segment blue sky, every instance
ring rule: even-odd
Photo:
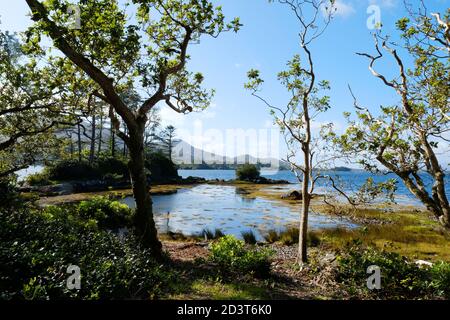
[[[217,39],[203,38],[201,43],[190,48],[191,60],[188,67],[193,71],[201,71],[205,76],[205,87],[216,89],[216,95],[211,106],[208,110],[186,116],[176,114],[168,108],[163,107],[161,111],[165,123],[170,123],[178,127],[183,139],[201,125],[203,132],[209,129],[217,130],[224,133],[227,129],[263,129],[272,127],[272,119],[267,109],[243,87],[248,69],[256,68],[260,70],[265,80],[263,95],[276,104],[283,104],[286,100],[285,90],[276,81],[276,74],[285,68],[285,63],[295,54],[300,52],[298,41],[299,26],[291,11],[285,6],[278,4],[269,4],[267,0],[219,0],[214,2],[223,6],[224,14],[231,19],[237,15],[244,25],[239,33],[225,33]],[[338,0],[338,15],[333,21],[324,35],[315,42],[312,46],[318,78],[329,80],[332,88],[330,92],[332,108],[318,120],[322,122],[333,122],[339,130],[346,125],[342,115],[343,111],[352,111],[353,102],[347,87],[350,84],[361,103],[374,110],[381,105],[394,104],[399,98],[369,73],[367,59],[356,56],[355,52],[373,52],[372,30],[368,29],[366,25],[369,16],[367,9],[371,4],[379,5],[384,33],[395,33],[395,21],[405,15],[403,0]],[[0,0],[1,27],[8,30],[23,31],[29,23],[25,0]],[[427,5],[430,11],[444,12],[449,5],[450,0],[426,0]],[[379,70],[392,74],[396,71],[391,64],[387,63]],[[206,150],[218,144],[211,142],[203,145]],[[283,154],[284,148],[280,141],[280,153]],[[197,146],[202,147],[200,139],[195,142]],[[227,155],[233,156],[233,151],[229,150]],[[413,3],[419,3],[419,0],[409,0]]]

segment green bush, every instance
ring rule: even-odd
[[[443,262],[436,263],[432,268],[422,268],[397,253],[371,248],[365,248],[358,245],[353,245],[345,250],[345,252],[338,258],[339,264],[337,280],[349,286],[355,291],[367,296],[389,299],[405,299],[435,297],[449,297],[450,279],[450,264]],[[368,267],[373,265],[378,266],[381,270],[381,290],[371,290],[367,289],[366,283],[368,276],[366,272]]]
[[[430,268],[429,272],[430,274],[429,287],[436,295],[445,297],[446,299],[450,299],[450,263],[441,261],[436,263]]]
[[[234,236],[228,235],[221,238],[216,242],[211,244],[211,249],[210,260],[218,265],[220,271],[224,274],[228,274],[231,272],[236,272],[242,275],[245,275],[251,273],[258,277],[265,277],[269,275],[270,271],[270,261],[269,259],[272,254],[271,250],[260,248],[247,249],[244,242],[235,238]]]
[[[141,248],[136,240],[131,237],[121,241],[113,234],[98,229],[96,225],[79,219],[65,208],[53,208],[47,211],[34,211],[28,208],[0,210],[0,262],[0,299],[36,299],[40,300],[55,299],[147,299],[160,297],[170,290],[175,277],[173,273],[166,270],[158,263],[154,261],[150,252]],[[69,265],[78,265],[81,271],[81,290],[67,290],[66,283],[68,276],[66,272]]]
[[[131,223],[133,212],[128,206],[117,201],[113,201],[106,197],[95,197],[89,200],[80,202],[76,207],[76,211],[80,218],[87,220],[95,220],[100,228],[105,229],[116,229],[130,225]]]
[[[25,180],[28,185],[33,186],[42,186],[51,185],[53,182],[50,180],[48,171],[45,169],[41,172],[40,172],[27,176],[26,180]]]
[[[236,171],[236,176],[238,180],[245,181],[254,181],[259,179],[260,177],[260,172],[259,168],[255,165],[251,164],[245,164],[243,165],[238,167]]]
[[[61,181],[97,179],[128,179],[129,176],[127,163],[123,160],[114,158],[101,158],[95,160],[92,164],[84,160],[80,162],[76,160],[66,160],[58,162],[46,168],[43,173],[36,174],[31,176],[27,179],[30,185],[42,185],[48,182],[55,181]]]
[[[48,172],[48,176],[50,180],[62,181],[75,180],[85,179],[92,178],[99,178],[99,173],[86,161],[81,161],[81,162],[74,160],[65,160],[57,163],[47,168]]]
[[[124,179],[128,179],[129,175],[129,171],[127,161],[120,159],[108,157],[106,158],[100,158],[95,161],[93,165],[95,169],[100,175],[101,177],[106,179],[110,178],[115,179],[121,178]]]
[[[16,191],[15,184],[13,180],[6,178],[2,178],[4,179],[0,179],[0,206],[5,205],[6,205],[16,197]]]

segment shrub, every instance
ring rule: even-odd
[[[445,297],[446,299],[450,299],[450,263],[446,262],[437,262],[429,270],[430,274],[429,287],[435,295]]]
[[[88,220],[92,219],[97,221],[99,227],[103,229],[116,229],[130,225],[131,223],[133,212],[128,206],[117,201],[113,201],[106,197],[95,197],[89,200],[80,202],[76,208],[76,211],[81,219]]]
[[[12,179],[6,178],[2,178],[4,179],[0,179],[0,207],[4,206],[8,206],[16,199],[18,195],[16,191],[16,187],[14,182]]]
[[[422,268],[397,253],[371,248],[365,248],[358,245],[352,245],[338,258],[339,264],[337,276],[337,280],[349,286],[355,291],[363,295],[379,298],[396,299],[424,298],[429,297],[449,297],[450,279],[450,264],[442,262],[437,263],[431,268]],[[368,275],[366,274],[367,268],[373,264],[381,268],[381,290],[367,290],[366,283]]]
[[[238,180],[247,181],[254,181],[259,179],[260,177],[260,171],[256,165],[250,164],[245,164],[243,165],[238,167],[236,171],[236,175]]]
[[[50,180],[48,171],[44,169],[44,171],[29,175],[25,180],[28,185],[33,186],[42,186],[51,185],[53,182]]]
[[[74,160],[65,160],[57,163],[47,168],[48,172],[48,178],[51,180],[61,181],[76,180],[93,178],[97,178],[101,175],[86,161],[81,161],[81,162]]]
[[[257,243],[255,233],[251,230],[248,231],[243,231],[241,234],[243,238],[245,243],[248,244],[253,245]]]
[[[125,160],[109,157],[104,158],[100,158],[95,161],[93,165],[95,171],[99,173],[102,178],[115,180],[120,178],[124,179],[128,179],[129,173],[127,162]]]
[[[136,240],[131,237],[121,241],[113,234],[100,230],[94,225],[82,221],[65,208],[54,208],[49,211],[33,211],[28,208],[0,211],[0,280],[0,299],[139,299],[157,298],[172,288],[171,284],[174,280],[174,274],[166,270],[158,263],[154,261],[150,252],[141,248]],[[81,290],[69,291],[66,287],[67,275],[66,270],[69,265],[76,265],[80,267],[82,277]]]
[[[236,272],[242,275],[250,273],[258,277],[266,277],[270,272],[270,263],[269,259],[272,254],[270,250],[259,248],[251,249],[247,249],[244,242],[235,238],[234,236],[228,235],[221,238],[216,242],[211,245],[211,249],[210,260],[218,265],[220,270],[224,275],[230,272]]]
[[[34,185],[38,185],[49,180],[64,181],[90,179],[128,179],[129,176],[127,163],[123,160],[109,157],[110,158],[104,158],[96,159],[91,165],[88,161],[67,160],[61,161],[45,169],[43,173],[28,177],[33,181],[39,184],[29,184]]]

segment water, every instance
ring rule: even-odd
[[[26,179],[29,175],[35,174],[41,172],[44,168],[44,166],[40,165],[33,165],[35,166],[31,166],[25,169],[20,170],[16,172],[18,180],[18,181],[22,181]]]
[[[422,204],[415,198],[398,177],[394,174],[374,174],[361,170],[351,170],[353,171],[329,172],[324,172],[324,174],[329,174],[339,181],[340,187],[346,192],[350,194],[358,190],[370,176],[377,183],[385,181],[389,179],[395,179],[398,181],[395,196],[396,202],[400,204],[422,206]],[[201,177],[210,180],[219,179],[228,180],[237,178],[234,170],[178,170],[179,175],[186,179],[189,176]],[[279,171],[266,171],[262,170],[261,175],[267,178],[278,180],[286,180],[294,184],[298,184],[298,180],[292,172],[287,170]],[[430,190],[432,185],[432,180],[427,174],[420,174],[428,190]],[[316,193],[320,193],[330,189],[325,186],[323,180],[318,180]],[[450,195],[450,175],[446,175],[446,192]],[[299,186],[288,185],[283,188],[287,190],[299,189]]]
[[[282,203],[261,198],[249,198],[245,196],[240,188],[232,186],[200,185],[191,188],[181,189],[175,195],[153,196],[153,209],[158,230],[165,233],[168,229],[172,232],[179,232],[186,235],[193,235],[201,233],[204,228],[211,229],[219,228],[225,233],[241,237],[241,231],[253,230],[260,241],[266,231],[271,229],[282,230],[289,226],[298,226],[300,207],[289,206]],[[309,217],[309,227],[314,230],[339,227],[352,228],[358,227],[346,219],[311,213]],[[123,200],[131,207],[136,206],[132,197]]]

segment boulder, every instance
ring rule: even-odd
[[[31,188],[31,192],[35,192],[39,194],[41,196],[51,196],[68,195],[72,194],[74,191],[73,185],[69,183],[63,183],[61,184],[51,185],[47,186],[33,187]]]
[[[295,190],[281,196],[283,197],[280,197],[285,200],[302,200],[302,194],[298,191]]]

